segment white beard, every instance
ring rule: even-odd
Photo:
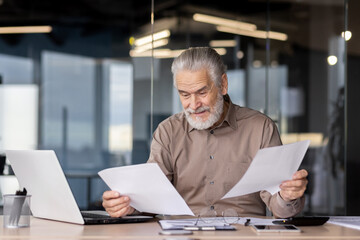
[[[218,92],[217,100],[214,107],[214,111],[212,113],[210,107],[206,106],[207,107],[202,107],[196,110],[192,110],[191,108],[184,109],[184,112],[186,116],[186,118],[189,124],[194,128],[198,130],[208,129],[212,126],[219,120],[221,115],[223,111],[223,105],[224,101],[223,96],[219,93]],[[196,117],[195,121],[191,116],[192,113],[202,112],[204,111],[208,111],[211,113],[206,121],[202,121],[201,117]]]

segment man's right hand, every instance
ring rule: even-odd
[[[133,213],[135,210],[134,208],[130,206],[130,198],[127,196],[120,196],[120,193],[119,193],[115,191],[105,191],[103,194],[103,202],[102,204],[105,209],[109,214],[112,217],[120,217],[128,215]]]

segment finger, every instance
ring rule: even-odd
[[[118,206],[111,208],[106,209],[109,214],[113,217],[117,217],[121,216],[126,215],[130,207],[130,205],[118,205]]]
[[[307,182],[306,178],[305,180],[299,181],[300,180],[294,181],[288,181],[280,186],[280,194],[283,199],[287,201],[289,201],[302,197],[306,189]],[[289,185],[285,186],[283,186],[287,184]]]
[[[300,191],[304,191],[306,190],[306,186],[301,186],[303,187],[284,187],[280,188],[282,192],[283,191],[289,192],[294,191],[292,192]]]
[[[306,179],[302,179],[298,180],[291,180],[282,182],[280,186],[281,189],[294,188],[299,188],[306,187],[307,183],[308,185],[308,180]]]
[[[103,207],[106,208],[110,208],[115,207],[117,206],[126,203],[124,204],[129,204],[130,200],[127,196],[123,196],[123,197],[116,198],[114,199],[104,200],[103,203]]]
[[[304,187],[288,187],[286,188],[281,188],[282,191],[291,192],[305,191],[307,189]]]
[[[129,206],[128,210],[126,214],[127,215],[133,214],[135,210],[133,207]]]
[[[293,180],[297,179],[306,178],[308,176],[308,172],[304,169],[302,169],[294,173],[292,178]]]
[[[121,217],[126,215],[127,209],[128,208],[123,208],[118,211],[116,212],[108,212],[111,217],[117,217],[115,218]]]
[[[304,192],[305,191],[280,191],[280,195],[285,201],[289,201],[297,199],[303,196]]]
[[[300,189],[294,190],[286,190],[284,191],[287,195],[301,197],[304,193],[306,189],[304,188]]]
[[[129,197],[125,196],[121,196],[123,197],[115,198],[111,199],[103,200],[103,204],[102,204],[105,209],[109,209],[117,206],[123,204],[127,205],[131,202],[130,201]]]
[[[122,204],[110,209],[107,211],[110,215],[112,217],[119,217],[127,215],[133,212],[134,211],[132,207],[130,205],[126,205]]]
[[[120,193],[119,193],[115,191],[105,191],[103,194],[103,200],[108,200],[116,198],[119,198],[120,197]]]
[[[123,208],[127,207],[130,204],[126,203],[122,203],[116,202],[117,203],[111,202],[103,202],[103,206],[107,212],[116,212]]]

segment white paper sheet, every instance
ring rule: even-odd
[[[186,226],[201,226],[199,227],[206,226],[215,226],[215,227],[224,225],[224,223],[228,223],[224,217],[215,217],[211,218],[201,218],[203,219],[199,220],[196,218],[179,219],[161,220],[159,222],[163,230],[169,230],[174,229],[172,230],[178,229],[178,230],[182,229]],[[238,221],[236,221],[235,224],[245,224],[245,223],[249,218],[250,220],[249,224],[256,225],[275,225],[273,222],[275,219],[267,218],[244,217],[243,217],[240,217]],[[233,218],[232,216],[231,222],[234,222]],[[280,219],[276,219],[277,220],[282,220]]]
[[[261,149],[258,151],[244,175],[239,181],[222,199],[234,197],[252,193],[257,191],[266,190],[273,194],[280,190],[279,186],[282,181],[289,180],[291,179],[293,174],[297,171],[308,148],[310,141],[308,140],[298,142],[274,147]]]
[[[175,215],[188,215],[195,216],[184,200],[176,190],[161,170],[157,163],[145,163],[147,164],[142,164],[120,167],[111,168],[103,170],[98,173],[107,185],[113,190],[118,192],[122,195],[126,195],[130,197],[131,201],[130,205],[139,211],[158,214]]]
[[[328,219],[328,223],[334,224],[346,227],[355,229],[360,230],[360,217],[358,216],[331,216],[329,220]]]

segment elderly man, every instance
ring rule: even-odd
[[[242,177],[259,149],[283,144],[282,143],[276,126],[270,118],[260,112],[233,104],[227,94],[228,90],[228,81],[226,73],[226,68],[220,56],[212,48],[200,47],[188,49],[175,59],[172,65],[174,84],[178,91],[184,111],[174,115],[160,123],[153,136],[150,155],[148,162],[157,163],[195,214],[198,215],[205,210],[212,211],[220,215],[227,209],[234,209],[238,215],[266,215],[266,205],[275,216],[283,218],[293,216],[299,213],[304,205],[304,193],[307,183],[307,170],[296,171],[291,180],[285,181],[280,185],[280,191],[272,196],[268,191],[263,191],[222,200],[221,199]],[[111,216],[118,217],[134,213],[135,209],[130,206],[130,198],[114,191],[106,191],[103,195],[103,206]]]

